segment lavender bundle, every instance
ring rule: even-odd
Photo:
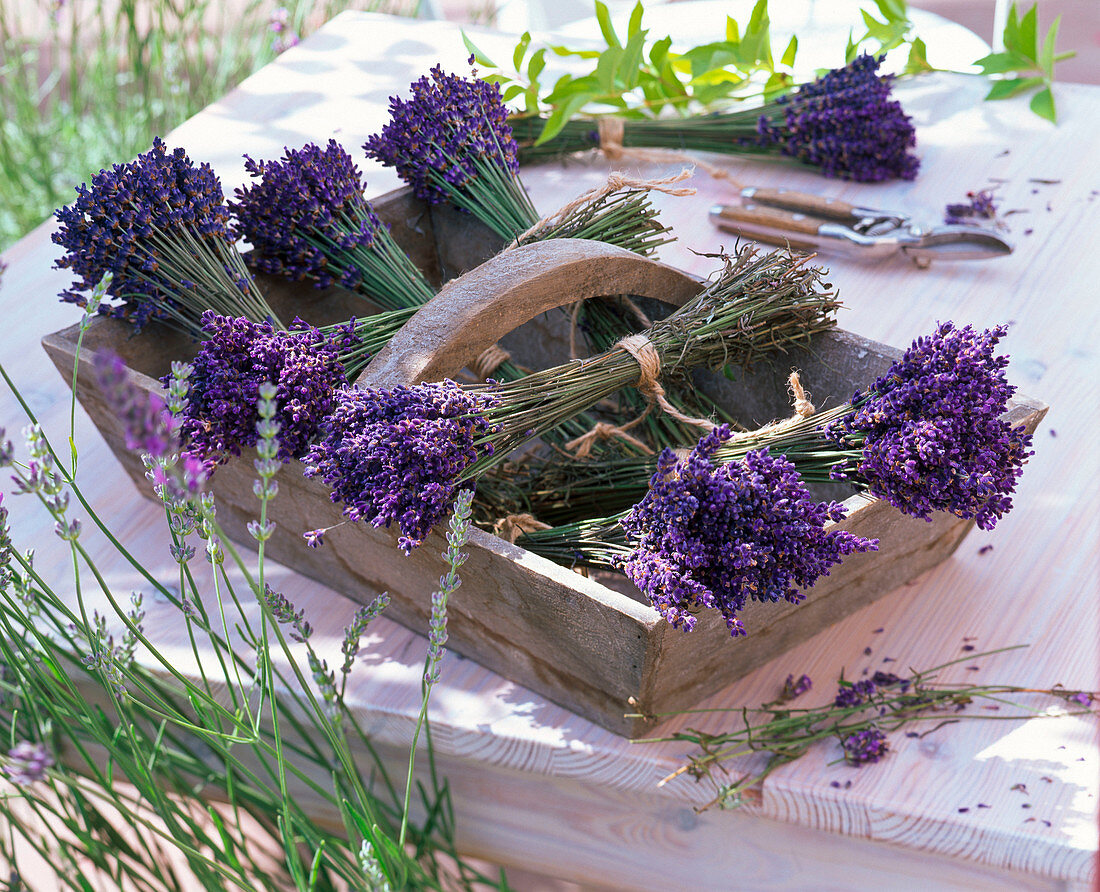
[[[945,321],[930,337],[917,338],[899,361],[865,391],[858,391],[849,403],[818,416],[796,419],[731,438],[713,453],[717,463],[738,462],[751,450],[765,448],[785,454],[807,481],[848,480],[861,491],[885,500],[907,515],[928,519],[933,511],[947,511],[989,530],[1011,507],[1011,495],[1030,451],[1031,436],[1001,419],[1015,390],[1004,376],[1009,357],[996,355],[996,347],[1007,331],[1004,325],[980,332]],[[531,497],[533,510],[543,520],[589,512],[598,505],[601,513],[619,510],[641,498],[656,467],[651,458],[574,465],[563,474],[546,478]],[[524,538],[520,544],[545,554],[552,542],[557,553],[573,534],[568,525],[558,531],[542,531]]]
[[[830,326],[836,304],[830,293],[818,291],[821,273],[780,251],[758,258],[745,250],[702,293],[674,313],[601,355],[535,373],[517,381],[468,386],[448,382],[382,390],[346,388],[337,395],[337,407],[324,426],[324,435],[305,458],[307,476],[321,477],[332,489],[332,501],[343,503],[345,516],[384,527],[397,522],[405,551],[415,547],[445,512],[455,492],[504,459],[517,448],[625,386],[639,386],[655,404],[668,407],[657,376],[668,376],[693,366],[746,362],[777,346],[801,340]]]
[[[671,449],[662,452],[647,495],[629,511],[616,517],[575,525],[573,540],[559,546],[533,549],[547,556],[620,570],[638,586],[661,616],[675,628],[693,629],[699,609],[718,609],[733,637],[747,634],[738,615],[748,601],[800,603],[807,588],[849,554],[877,549],[878,542],[839,529],[825,530],[826,523],[841,520],[846,510],[838,503],[815,503],[791,462],[764,449],[749,452],[738,461],[718,465],[714,461],[715,452],[732,434],[724,425],[705,436],[682,462]],[[521,540],[527,548],[531,540],[542,543],[541,532],[533,532]]]
[[[246,155],[246,171],[259,181],[237,189],[230,207],[235,216],[237,232],[254,247],[247,259],[254,269],[296,280],[311,279],[319,289],[336,284],[369,298],[386,310],[417,308],[436,294],[421,272],[401,250],[365,198],[362,178],[350,155],[333,139],[324,150],[311,143],[298,150],[286,149],[281,161],[257,161]]]
[[[678,151],[691,150],[761,157],[785,157],[819,168],[823,176],[867,182],[915,178],[920,160],[908,152],[916,143],[914,127],[898,101],[891,98],[892,76],[877,74],[881,59],[865,53],[844,67],[836,69],[757,109],[676,118],[579,119],[568,121],[557,135],[543,144],[535,144],[547,121],[539,116],[514,116],[509,122],[520,145],[519,156],[522,163],[600,147],[613,156],[636,150],[639,158],[645,157],[645,147]]]
[[[159,137],[150,151],[93,177],[91,186],[81,185],[76,202],[55,212],[60,226],[51,238],[67,252],[55,263],[58,269],[72,269],[78,280],[59,297],[64,301],[87,307],[87,294],[108,273],[113,274],[107,294],[118,303],[100,302],[98,313],[128,321],[138,329],[154,319],[201,337],[201,314],[206,310],[280,325],[251,278],[237,249],[229,225],[229,212],[218,180],[208,164],[194,165],[182,148],[169,153]]]

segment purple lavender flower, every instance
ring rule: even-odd
[[[967,191],[968,202],[964,203],[953,203],[946,205],[945,211],[944,222],[950,225],[981,225],[982,221],[996,219],[996,202],[992,192],[989,190]]]
[[[497,403],[487,395],[465,392],[452,381],[386,390],[345,388],[336,395],[336,407],[325,422],[324,436],[304,458],[306,477],[320,477],[332,488],[331,501],[343,503],[345,517],[387,527],[396,522],[401,532],[399,546],[407,553],[420,543],[437,521],[449,511],[463,471],[482,455],[493,453],[491,444],[478,443],[495,429],[480,414]]]
[[[292,332],[275,331],[269,322],[259,323],[217,315],[209,311],[202,318],[204,331],[209,337],[193,362],[189,403],[183,413],[182,430],[190,452],[211,467],[257,443],[256,406],[261,386],[269,381],[276,386],[277,420],[280,427],[278,459],[285,461],[303,455],[319,431],[320,424],[333,407],[335,391],[346,380],[335,348],[316,330],[304,325]]]
[[[4,773],[12,784],[19,786],[29,786],[42,780],[47,772],[55,763],[53,756],[43,743],[33,743],[24,740],[8,751],[8,763],[4,768]]]
[[[842,738],[841,742],[846,762],[851,765],[858,766],[865,764],[878,762],[890,749],[884,732],[875,728],[866,728]]]
[[[77,201],[55,213],[60,226],[51,239],[67,251],[56,263],[56,268],[71,269],[78,278],[72,288],[60,294],[63,301],[87,306],[86,292],[94,288],[108,272],[114,274],[106,292],[120,303],[100,303],[98,313],[127,320],[139,329],[151,319],[165,319],[194,331],[200,312],[195,306],[207,307],[214,292],[219,299],[255,312],[260,318],[269,313],[236,252],[228,225],[229,213],[218,179],[208,164],[196,166],[180,147],[169,154],[163,141],[156,138],[152,149],[133,161],[99,172],[89,185],[79,186]]]
[[[647,495],[621,522],[634,550],[617,562],[671,625],[690,630],[695,624],[694,609],[710,606],[722,612],[732,636],[746,634],[738,616],[748,599],[767,602],[803,600],[799,590],[809,587],[847,554],[877,549],[877,540],[867,540],[841,530],[824,530],[827,522],[840,520],[846,511],[838,503],[815,503],[788,459],[761,450],[750,453],[741,461],[716,467],[711,460],[715,452],[732,434],[725,424],[701,439],[688,458],[679,464],[672,450],[662,452]]]
[[[158,458],[177,450],[179,445],[175,421],[167,411],[165,402],[157,395],[144,391],[134,383],[129,370],[120,356],[109,350],[94,354],[93,365],[96,384],[111,411],[122,425],[125,445],[128,450],[142,452]]]
[[[859,706],[866,702],[876,691],[877,684],[873,680],[867,679],[839,686],[834,702],[838,708],[850,708]]]
[[[389,309],[422,305],[435,294],[421,273],[398,247],[365,198],[362,177],[351,156],[332,139],[324,150],[312,143],[298,150],[286,149],[280,161],[257,161],[246,155],[245,168],[258,182],[237,189],[231,207],[237,220],[237,230],[254,247],[247,259],[256,270],[295,279],[312,278],[320,289],[337,283],[348,290],[359,290]]]
[[[914,127],[898,101],[890,98],[893,77],[877,75],[881,59],[865,53],[842,68],[837,69],[777,100],[770,112],[759,116],[756,144],[762,147],[777,146],[782,154],[819,167],[823,175],[865,182],[876,182],[894,178],[915,179],[920,160],[907,151],[916,144]]]
[[[369,138],[364,147],[369,156],[393,167],[422,199],[435,203],[446,201],[452,192],[483,175],[478,162],[494,165],[513,175],[518,173],[517,147],[507,122],[508,113],[501,96],[499,86],[477,78],[468,79],[444,73],[439,65],[411,85],[412,97],[407,100],[390,97],[391,119],[381,132]]]
[[[1006,332],[1004,325],[978,333],[969,326],[959,329],[949,322],[940,324],[932,337],[917,339],[898,362],[865,393],[857,393],[852,400],[854,411],[828,427],[825,434],[845,446],[862,448],[860,459],[839,464],[832,475],[841,479],[851,477],[866,484],[870,492],[912,516],[929,519],[933,510],[944,510],[966,519],[973,518],[981,529],[990,529],[1012,506],[1010,495],[1030,453],[1031,436],[1000,419],[1015,388],[1007,383],[1004,373],[1009,358],[994,356],[995,347]]]
[[[780,697],[781,702],[790,701],[800,696],[808,691],[812,688],[812,680],[809,675],[803,674],[797,679],[792,675],[788,675],[783,687]]]

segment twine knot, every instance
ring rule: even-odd
[[[800,381],[800,377],[798,371],[792,371],[788,380],[788,386],[793,395],[793,407],[796,414],[802,418],[806,418],[810,417],[816,413],[816,409],[803,388]]]
[[[484,350],[471,364],[471,369],[476,379],[480,382],[488,379],[499,366],[511,359],[511,354],[498,344],[493,344]]]
[[[584,459],[588,458],[596,442],[618,438],[634,446],[646,454],[652,454],[652,449],[645,443],[629,433],[629,429],[636,425],[644,416],[643,415],[626,425],[620,427],[610,423],[602,421],[597,422],[591,430],[564,444],[565,448],[573,452],[575,457],[579,459]]]

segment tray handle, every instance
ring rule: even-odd
[[[505,251],[447,284],[437,296],[415,313],[384,349],[377,354],[355,382],[360,386],[391,387],[452,378],[508,333],[547,310],[593,297],[626,294],[650,297],[679,307],[697,294],[705,283],[681,271],[618,247],[583,239],[553,239]]]

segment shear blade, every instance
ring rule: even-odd
[[[973,229],[965,227],[941,227],[921,234],[917,242],[901,246],[904,252],[915,259],[926,261],[941,260],[988,259],[1012,254],[1013,246],[999,234],[987,230]]]

